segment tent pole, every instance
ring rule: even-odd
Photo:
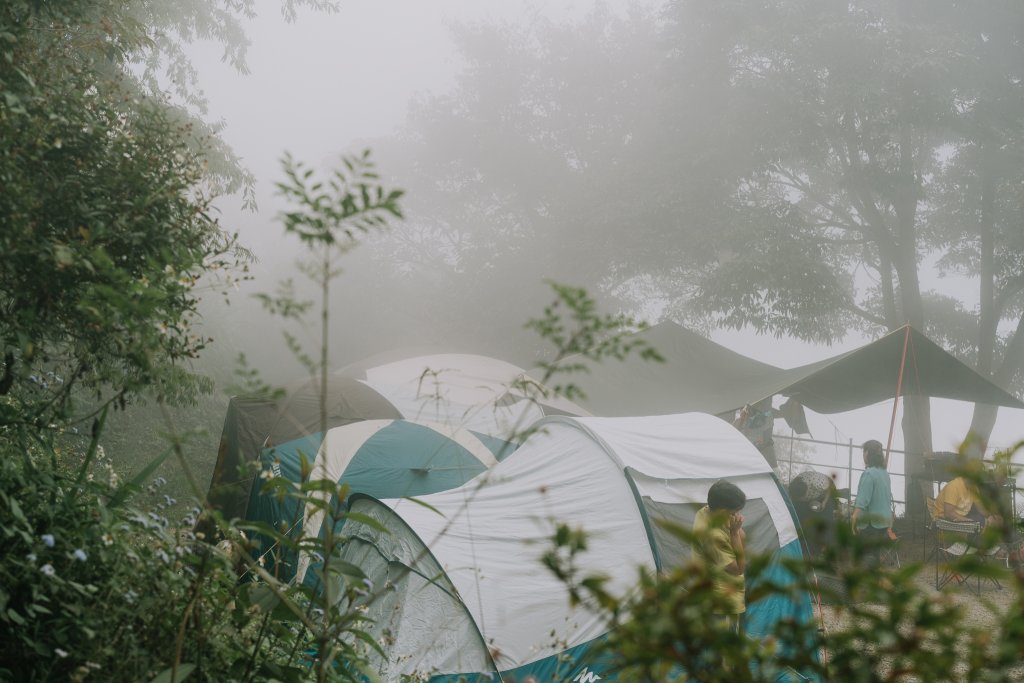
[[[853,450],[854,452],[853,437],[848,437],[848,459],[847,482],[851,494],[847,499],[852,501],[853,484],[852,480],[853,460]]]
[[[905,325],[905,335],[901,358],[895,397],[885,453],[885,460],[886,470],[888,467],[899,400],[902,393],[902,385],[904,374],[911,329],[909,325]],[[904,471],[906,471],[906,463],[904,463]]]
[[[789,482],[793,482],[793,464],[794,454],[795,436],[795,432],[791,427],[790,442],[789,467]]]

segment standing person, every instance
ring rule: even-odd
[[[877,567],[880,563],[881,546],[889,540],[889,533],[894,521],[890,476],[886,469],[883,445],[876,440],[869,440],[862,445],[865,470],[860,479],[851,521],[855,535],[864,542],[866,566]]]
[[[742,633],[742,616],[745,611],[745,532],[742,527],[744,520],[741,511],[746,502],[746,494],[735,485],[725,480],[717,480],[709,489],[706,506],[699,510],[694,521],[694,531],[701,539],[701,554],[705,561],[721,570],[723,574],[714,581],[713,588],[715,595],[721,598],[724,607],[720,613],[734,632]]]

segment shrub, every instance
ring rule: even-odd
[[[188,530],[193,520],[167,520],[160,512],[172,501],[160,498],[160,479],[148,487],[155,503],[149,511],[116,505],[126,492],[99,452],[99,466],[94,473],[80,478],[60,469],[56,451],[38,446],[25,450],[6,440],[0,442],[0,508],[4,521],[0,535],[0,656],[0,677],[22,680],[82,680],[129,681],[150,680],[179,661],[178,680],[193,669],[207,680],[224,680],[248,641],[246,614],[240,619],[227,608],[237,599],[236,574],[227,557],[202,544]]]

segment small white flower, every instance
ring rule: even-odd
[[[41,537],[42,542],[48,547],[54,547],[55,543],[55,537],[51,534],[43,534]]]
[[[47,563],[40,568],[41,573],[45,576],[50,577],[55,576],[56,572],[52,564]]]
[[[84,562],[87,560],[87,554],[83,549],[79,548],[73,552],[73,556],[77,561]]]

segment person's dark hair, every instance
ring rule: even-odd
[[[884,447],[878,440],[869,440],[863,443],[863,447],[865,458],[865,463],[867,467],[875,467],[885,469]]]
[[[746,502],[746,494],[737,486],[726,480],[718,480],[709,488],[707,504],[711,511],[726,510],[733,511],[742,509]]]
[[[977,484],[981,496],[988,501],[997,501],[1002,487],[999,481],[990,474],[986,474]]]

